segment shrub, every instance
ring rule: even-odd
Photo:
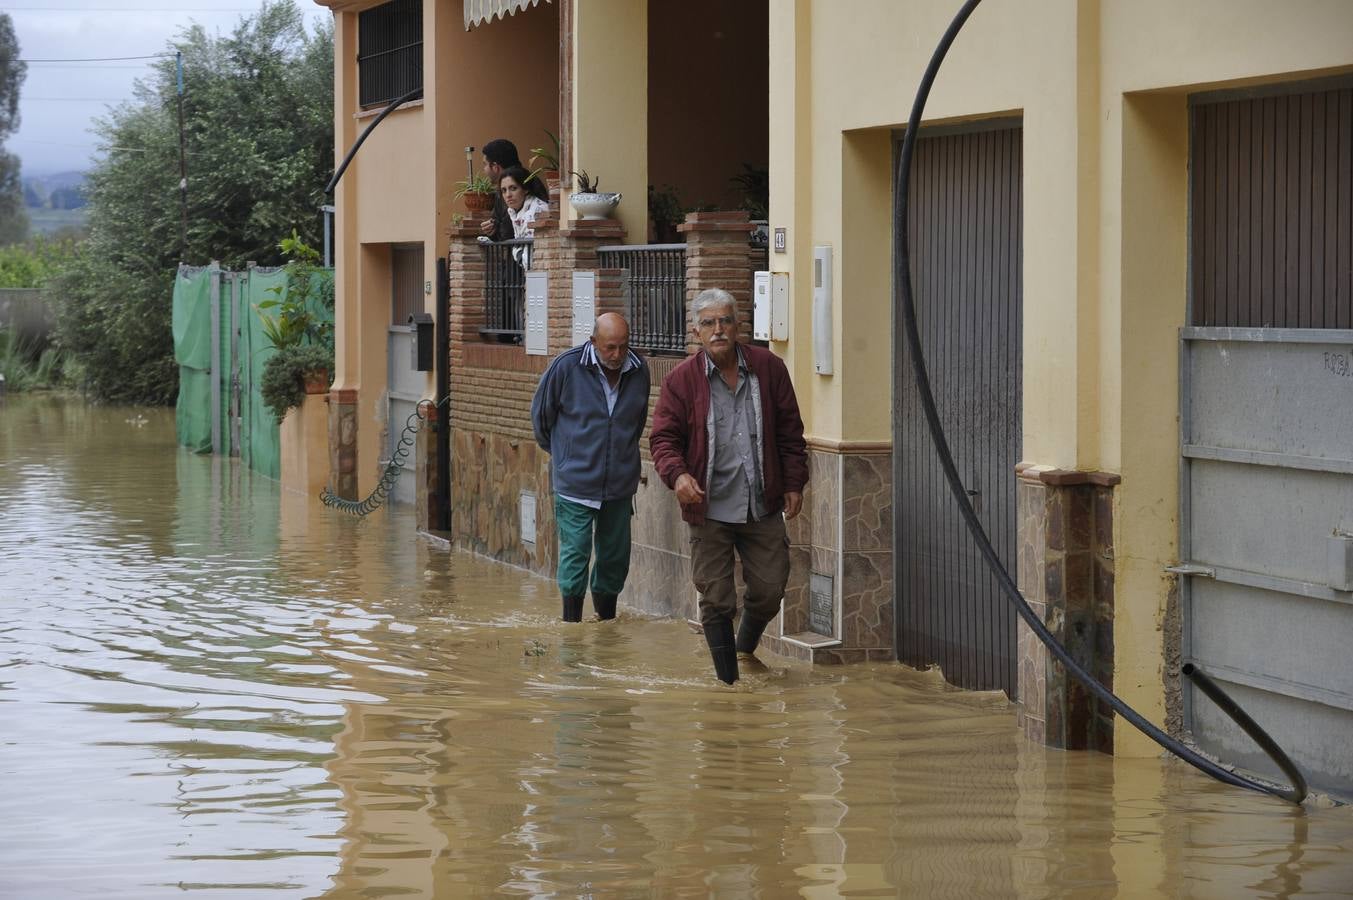
[[[278,350],[265,362],[260,385],[262,399],[280,422],[289,409],[300,406],[306,394],[305,385],[308,376],[318,372],[329,373],[333,364],[333,355],[330,349],[321,345],[289,345]]]

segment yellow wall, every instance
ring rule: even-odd
[[[384,439],[390,290],[390,243],[423,243],[426,282],[435,283],[436,260],[445,253],[445,231],[462,205],[452,199],[456,182],[467,177],[465,146],[474,146],[473,171],[481,170],[481,147],[490,139],[504,137],[516,143],[523,163],[529,163],[530,148],[546,143],[545,130],[559,132],[559,41],[557,4],[545,4],[466,32],[459,3],[424,2],[424,98],[391,113],[365,140],[335,192],[336,340],[338,351],[334,389],[358,389],[358,490],[363,496],[375,486]],[[375,3],[344,4],[335,15],[335,154],[340,161],[380,110],[361,111],[358,102],[356,55],[359,11]],[[433,293],[425,294],[426,312],[433,312]],[[429,373],[425,390],[430,397],[434,387]]]
[[[1168,585],[1161,568],[1175,559],[1178,522],[1177,331],[1186,311],[1187,94],[1196,90],[1306,77],[1353,69],[1353,4],[1342,0],[1198,0],[1185,4],[1156,0],[1050,0],[1040,3],[986,3],[978,7],[948,55],[927,104],[926,124],[1020,114],[1024,126],[1023,458],[1031,463],[1122,473],[1116,497],[1117,600],[1115,688],[1158,723],[1163,717],[1161,624]],[[789,253],[771,255],[771,268],[791,273],[791,338],[786,348],[811,435],[846,442],[889,439],[891,409],[891,131],[904,124],[922,71],[957,5],[917,0],[856,0],[848,6],[824,0],[770,0],[771,226],[788,228]],[[810,263],[815,243],[835,247],[835,375],[816,376],[812,364]],[[1129,728],[1115,735],[1120,753],[1155,752]]]
[[[572,168],[600,178],[602,192],[619,191],[623,197],[613,216],[624,226],[628,243],[644,243],[648,227],[647,202],[648,168],[648,87],[647,4],[636,0],[574,0],[573,38],[574,64]],[[571,207],[565,215],[576,217]]]

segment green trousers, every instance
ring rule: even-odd
[[[592,594],[618,595],[623,589],[629,570],[631,547],[632,498],[622,498],[604,502],[599,510],[564,499],[556,494],[554,499],[559,551],[557,579],[562,597],[581,597],[587,594],[589,563],[593,561],[591,583]]]

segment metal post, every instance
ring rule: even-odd
[[[324,236],[323,253],[323,265],[327,268],[332,267],[332,240],[335,206],[327,204],[321,206],[323,217]]]
[[[221,272],[218,261],[212,260],[208,271],[210,280],[210,338],[211,342],[210,355],[211,390],[210,401],[211,429],[211,444],[213,454],[220,454],[222,450],[221,417],[222,364],[221,343]]]
[[[176,55],[177,83],[177,105],[179,140],[180,170],[181,230],[181,238],[180,261],[186,263],[186,235],[188,223],[187,200],[186,145],[183,116],[184,81],[181,50]]]

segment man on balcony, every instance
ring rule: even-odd
[[[588,568],[596,549],[591,575],[592,601],[599,620],[615,619],[618,596],[628,575],[631,550],[631,518],[640,475],[639,443],[647,418],[650,381],[647,365],[629,349],[629,326],[622,315],[608,312],[597,318],[590,341],[556,356],[542,377],[532,401],[531,415],[537,444],[550,454],[559,553],[557,573],[565,622],[580,622],[588,583]]]
[[[483,174],[489,178],[495,188],[495,200],[492,216],[482,221],[480,225],[481,234],[496,242],[513,238],[514,232],[506,205],[498,189],[503,171],[514,166],[521,166],[516,145],[509,140],[500,138],[490,141],[482,147],[483,165]]]
[[[692,579],[699,594],[700,618],[718,679],[730,684],[737,680],[739,656],[750,660],[768,623],[779,611],[790,569],[785,521],[798,515],[808,475],[806,446],[795,392],[784,362],[764,348],[738,343],[738,321],[734,298],[724,290],[712,289],[701,292],[692,303],[693,332],[704,349],[688,358],[665,378],[653,418],[650,445],[654,467],[665,484],[675,492],[690,531]],[[734,554],[741,560],[746,590],[736,640],[732,624],[737,607],[734,569]]]

